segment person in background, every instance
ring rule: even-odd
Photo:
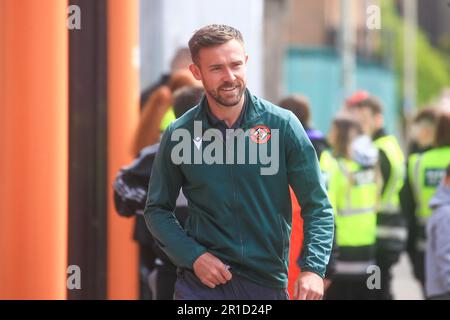
[[[377,210],[377,229],[376,262],[381,271],[381,288],[376,291],[379,300],[393,300],[391,289],[392,276],[391,272],[392,268],[399,260],[400,256],[406,245],[407,235],[406,220],[402,213],[399,196],[400,191],[403,186],[405,174],[405,158],[402,150],[395,136],[387,134],[384,125],[383,107],[380,101],[366,92],[362,91],[356,93],[346,101],[346,106],[348,111],[353,114],[361,125],[365,134],[371,137],[379,153],[379,164],[383,180],[381,192],[381,198]]]
[[[154,159],[159,147],[159,142],[143,148],[132,164],[121,169],[118,174],[113,184],[114,194],[114,201],[117,212],[121,215],[127,217],[132,217],[136,219],[133,238],[139,245],[140,269],[140,297],[144,300],[152,299],[159,300],[173,299],[173,286],[176,279],[176,268],[154,242],[146,227],[143,215],[150,175]],[[175,115],[179,117],[199,102],[203,92],[203,88],[198,86],[185,86],[176,90],[172,98]],[[176,213],[177,218],[183,226],[187,215],[187,205],[185,197],[181,192],[177,200]],[[160,123],[154,123],[154,118],[149,118],[153,121],[146,123],[148,131],[160,132]],[[162,114],[166,107],[164,103],[151,106],[155,114]],[[151,274],[153,280],[150,287],[148,279]],[[143,130],[145,123],[141,123]]]
[[[167,117],[168,111],[172,110],[173,100],[173,92],[182,87],[187,86],[201,85],[199,81],[195,80],[191,73],[188,69],[180,69],[173,74],[170,78],[167,85],[163,85],[156,89],[149,98],[144,109],[143,109],[136,132],[133,139],[132,150],[133,155],[136,156],[144,147],[155,144],[159,141],[161,133],[175,118]]]
[[[172,75],[167,75],[164,82],[159,84],[146,92],[141,100],[141,113],[138,125],[132,139],[131,148],[131,155],[136,159],[144,148],[156,144],[159,140],[161,133],[168,125],[172,119],[170,113],[172,102],[172,92],[181,86],[192,84],[196,82],[186,69],[176,67]],[[135,216],[134,238],[139,244],[139,258],[140,300],[147,300],[152,299],[152,291],[148,284],[148,275],[154,270],[156,257],[153,247],[153,239],[146,229],[145,222],[143,219],[142,213],[137,215],[128,207],[129,203],[116,201],[121,198],[115,198],[116,210],[122,215]],[[177,65],[185,60],[183,54],[174,57],[173,63]],[[129,181],[122,183],[115,183],[115,187],[124,186],[128,183],[133,183],[135,176]],[[121,170],[116,181],[120,180]],[[164,121],[165,118],[170,120]]]
[[[312,127],[311,113],[310,109],[310,105],[308,99],[304,96],[296,94],[286,97],[280,101],[279,106],[283,108],[291,111],[299,119],[305,130],[316,151],[317,155],[319,159],[322,152],[329,147],[325,137],[323,133],[319,130]]]
[[[146,106],[150,96],[159,88],[168,84],[171,77],[174,74],[179,70],[188,69],[188,67],[192,62],[190,54],[189,48],[185,47],[178,48],[173,57],[170,66],[170,72],[162,74],[158,81],[154,84],[147,88],[141,93],[140,101],[141,113]]]
[[[417,228],[415,222],[416,203],[412,200],[414,196],[413,195],[412,185],[408,174],[406,174],[404,184],[399,195],[403,216],[406,217],[408,230],[408,236],[406,248],[412,267],[415,277],[423,285],[424,281],[423,272],[423,264],[419,256],[417,255],[416,244],[417,234],[416,236]],[[435,138],[436,127],[438,118],[438,110],[435,108],[427,107],[420,110],[414,118],[410,132],[410,141],[408,149],[408,160],[412,154],[420,154],[429,150],[432,149]],[[406,163],[406,173],[409,172],[409,160]]]
[[[378,195],[377,172],[378,151],[373,145],[371,139],[365,135],[359,123],[354,119],[348,116],[340,116],[333,121],[328,140],[332,147],[334,160],[327,169],[329,173],[328,184],[328,194],[335,213],[336,235],[336,244],[339,249],[336,261],[335,272],[332,282],[325,295],[326,300],[368,300],[376,298],[372,290],[367,287],[367,268],[375,263],[376,225],[376,207]]]
[[[414,118],[413,121],[410,136],[410,144],[408,150],[408,155],[416,153],[422,153],[429,150],[433,147],[434,139],[435,137],[436,125],[438,118],[438,109],[431,107],[427,107],[420,110]]]
[[[425,275],[426,293],[427,299],[434,300],[450,300],[450,161],[446,171],[446,175],[429,204],[433,212],[427,223],[427,234]]]
[[[415,276],[425,289],[425,272],[424,268],[425,262],[426,236],[426,223],[432,212],[428,205],[445,173],[446,166],[450,160],[450,112],[440,112],[438,118],[435,134],[433,148],[425,152],[413,154],[408,158],[408,177],[411,187],[410,189],[411,193],[405,195],[404,201],[411,207],[415,208],[415,211],[408,212],[408,224],[410,229],[408,243],[408,252],[413,263],[413,270]]]

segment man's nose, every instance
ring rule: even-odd
[[[236,80],[236,77],[233,72],[230,68],[226,68],[225,71],[224,76],[224,80],[227,81],[232,81]]]

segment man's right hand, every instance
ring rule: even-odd
[[[219,259],[210,253],[205,253],[196,259],[193,265],[193,268],[196,275],[202,283],[211,288],[215,288],[217,285],[224,284],[231,280],[232,275],[227,266]]]

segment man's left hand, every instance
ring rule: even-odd
[[[324,290],[324,280],[318,275],[312,272],[308,272],[304,271],[306,272],[301,272],[294,285],[294,291],[293,300],[320,300],[323,298]]]

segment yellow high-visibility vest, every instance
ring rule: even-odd
[[[395,137],[391,135],[380,138],[374,141],[376,147],[384,152],[390,164],[390,175],[385,183],[384,191],[381,197],[379,208],[379,212],[390,213],[400,213],[400,204],[399,193],[404,184],[405,168],[405,157]]]
[[[335,212],[336,234],[336,242],[338,247],[350,246],[348,247],[369,246],[374,245],[376,241],[376,228],[377,220],[376,215],[377,193],[376,173],[375,168],[364,168],[356,162],[341,158],[337,160],[337,166],[333,166],[329,179],[329,191],[332,196],[332,203]]]
[[[329,177],[334,168],[337,164],[336,160],[332,155],[330,150],[324,150],[321,154],[320,156],[319,163],[322,174],[326,186],[328,190],[328,187]]]
[[[418,218],[420,225],[424,226],[432,211],[429,207],[429,202],[433,196],[437,188],[445,175],[445,171],[450,162],[450,147],[439,147],[420,154],[414,154],[410,156],[408,166],[409,171],[408,173],[414,196],[416,203],[416,215]]]
[[[169,125],[172,122],[176,119],[176,117],[175,115],[172,107],[169,108],[169,109],[164,115],[160,125],[160,131],[164,131]]]

